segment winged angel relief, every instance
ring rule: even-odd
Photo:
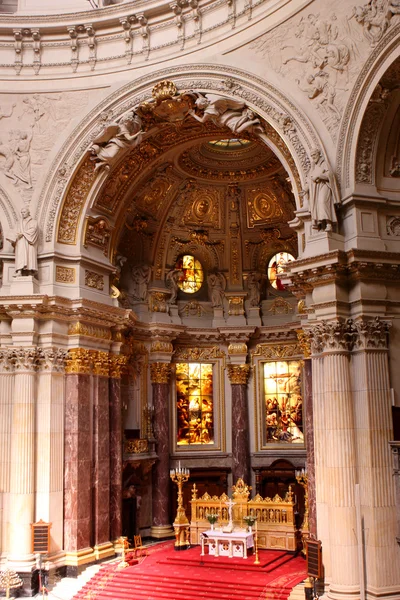
[[[151,101],[138,106],[137,110],[115,122],[109,123],[100,135],[94,139],[89,149],[92,159],[95,163],[95,170],[105,168],[109,169],[126,149],[136,147],[145,139],[151,136],[162,127],[178,120],[177,115],[182,120],[191,117],[202,123],[209,121],[222,128],[228,129],[235,135],[239,135],[245,132],[262,137],[265,133],[260,119],[244,102],[212,94],[202,94],[192,91],[179,95],[171,94],[169,98],[164,97],[162,101],[158,102]],[[175,104],[180,104],[178,112]]]

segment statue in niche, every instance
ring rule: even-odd
[[[332,231],[332,226],[337,223],[335,205],[339,203],[339,197],[333,172],[328,167],[319,149],[312,149],[311,155],[312,163],[311,168],[308,174],[308,181],[307,186],[303,191],[303,195],[308,201],[312,219],[312,225],[313,229],[320,229],[328,232]]]
[[[261,295],[261,287],[263,279],[263,275],[258,272],[249,272],[247,279],[247,285],[249,293],[249,303],[251,307],[258,307],[260,303]]]
[[[36,220],[32,219],[28,208],[24,207],[21,211],[21,218],[18,224],[15,238],[8,238],[15,249],[15,276],[33,275],[38,271],[37,256],[37,248],[39,233],[38,225]]]
[[[178,281],[185,275],[181,269],[172,269],[167,273],[166,278],[166,284],[171,293],[168,303],[170,305],[176,305],[178,291],[179,287],[178,286]]]
[[[132,275],[132,280],[134,285],[133,294],[134,299],[140,301],[146,301],[148,297],[148,285],[150,280],[151,274],[151,270],[149,266],[145,265],[139,266],[133,266],[131,271]]]
[[[213,308],[223,308],[223,302],[225,294],[226,285],[226,281],[225,277],[222,273],[214,272],[209,275],[207,280],[210,292],[211,302]]]
[[[219,127],[226,127],[230,129],[232,133],[238,135],[244,132],[257,134],[264,133],[264,130],[259,119],[256,114],[241,101],[230,99],[212,94],[206,94],[205,96],[201,95],[196,98],[195,105],[198,110],[203,111],[203,115],[199,116],[193,109],[188,112],[192,117],[201,123],[211,121]]]
[[[95,139],[89,149],[91,155],[91,160],[96,161],[95,170],[105,167],[109,169],[121,151],[129,147],[133,148],[142,142],[144,134],[142,127],[142,120],[135,112],[131,115],[118,123],[110,123],[104,130],[99,137]]]

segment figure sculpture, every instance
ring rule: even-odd
[[[212,94],[207,94],[204,96],[199,96],[195,102],[196,108],[203,111],[203,115],[199,116],[195,110],[190,110],[189,114],[199,122],[204,123],[210,120],[217,126],[229,128],[233,133],[237,135],[244,132],[257,134],[264,133],[264,130],[259,119],[256,114],[241,101],[230,99]]]
[[[252,272],[248,274],[247,281],[247,285],[249,293],[249,302],[251,307],[258,307],[260,303],[261,295],[262,274],[258,272]]]
[[[223,302],[225,294],[226,282],[225,276],[221,273],[215,272],[210,274],[207,280],[209,286],[212,306],[214,308],[223,308]]]
[[[142,120],[137,114],[132,113],[131,117],[125,119],[118,123],[111,123],[106,127],[99,137],[94,140],[89,150],[91,153],[91,160],[96,161],[95,170],[105,167],[109,169],[116,159],[118,154],[123,150],[129,147],[136,147],[143,139]]]
[[[335,205],[339,203],[338,194],[334,175],[327,165],[319,149],[313,149],[311,153],[312,165],[308,175],[308,181],[307,186],[303,191],[303,196],[308,198],[312,221],[312,227],[315,229],[321,229],[328,232],[332,230],[332,225],[337,223]]]
[[[178,289],[178,281],[182,278],[184,273],[181,269],[172,269],[167,273],[166,278],[166,286],[170,289],[171,293],[168,303],[170,305],[175,305],[177,300]]]
[[[37,260],[38,228],[37,222],[31,216],[28,208],[24,207],[21,211],[21,218],[18,224],[17,230],[15,238],[8,238],[15,249],[15,276],[34,275],[38,270]]]
[[[132,280],[134,285],[133,294],[133,299],[140,301],[146,301],[148,297],[148,284],[150,280],[151,270],[149,266],[144,265],[134,266],[131,271],[132,275]]]

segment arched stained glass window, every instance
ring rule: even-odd
[[[280,276],[284,271],[287,263],[295,260],[294,256],[287,252],[279,252],[273,256],[270,260],[268,264],[268,278],[270,283],[272,287],[280,291],[285,290],[285,287],[281,281]]]
[[[177,442],[179,446],[200,444],[205,445],[214,444],[213,395],[213,365],[204,363],[177,363],[176,368],[177,432]]]
[[[281,361],[264,363],[264,398],[265,420],[265,440],[266,444],[277,443],[304,443],[303,422],[303,405],[301,380],[302,376],[301,361]]]
[[[182,270],[182,275],[177,282],[178,287],[185,293],[192,294],[200,290],[204,280],[204,272],[201,263],[193,255],[185,254],[179,258],[176,264],[176,269]]]

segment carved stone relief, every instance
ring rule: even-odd
[[[100,291],[104,290],[104,276],[95,272],[87,270],[85,270],[85,285],[88,287],[96,289]]]
[[[184,213],[181,221],[181,225],[206,226],[220,229],[221,217],[220,211],[221,201],[221,196],[222,190],[216,187],[198,186],[195,187],[189,183],[181,192],[178,197],[185,204]]]
[[[99,217],[98,218],[88,217],[86,226],[84,246],[91,245],[97,247],[107,256],[109,249],[109,242],[111,234],[111,229],[109,224],[106,219]]]

